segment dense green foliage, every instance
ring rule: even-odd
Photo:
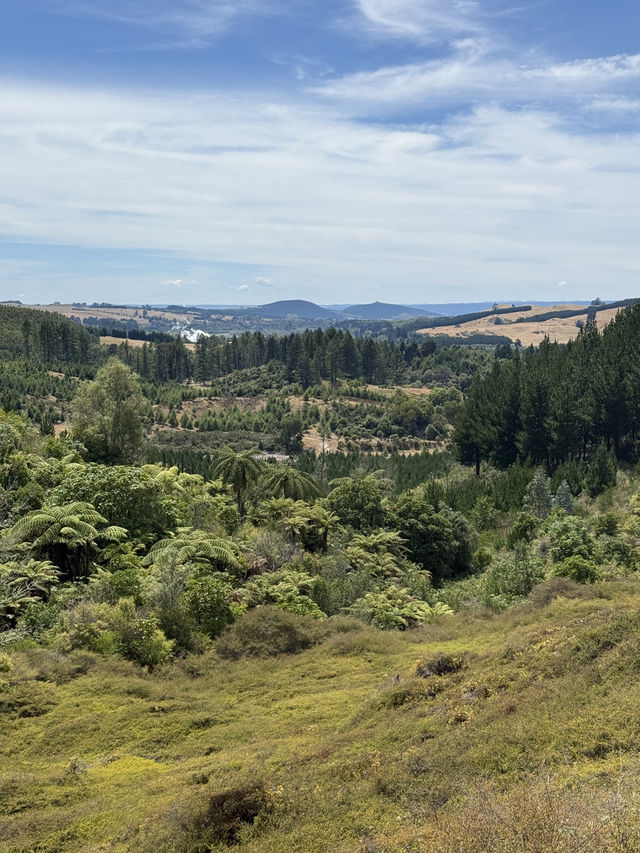
[[[19,852],[94,849],[174,851],[226,849],[269,850],[515,850],[507,825],[526,826],[537,840],[524,849],[570,851],[573,838],[601,853],[637,849],[632,818],[605,837],[609,809],[598,800],[622,754],[635,767],[631,709],[636,707],[637,573],[640,569],[640,489],[636,471],[640,308],[623,312],[602,335],[589,325],[570,346],[496,354],[358,339],[335,329],[279,338],[202,339],[192,352],[178,339],[158,339],[108,352],[89,335],[86,364],[69,367],[81,342],[25,360],[24,347],[39,339],[7,337],[11,358],[0,374],[7,409],[0,412],[0,722],[12,736],[2,750],[15,767],[0,774],[0,838]],[[545,796],[574,804],[558,831],[524,796],[540,789],[542,766],[556,774]],[[492,795],[508,818],[481,819],[475,799],[493,782]],[[583,784],[600,822],[595,830],[573,796]],[[386,387],[440,370],[432,389]],[[34,770],[31,742],[39,744],[44,769]],[[458,460],[450,451],[453,422]],[[149,800],[138,806],[139,785]],[[611,706],[611,690],[625,707]]]
[[[476,379],[469,390],[464,411],[456,429],[455,441],[461,461],[478,466],[484,459],[499,467],[506,467],[518,461],[536,465],[544,464],[549,471],[560,465],[593,460],[591,492],[595,493],[612,482],[611,470],[607,471],[606,450],[612,450],[618,458],[635,461],[639,458],[638,429],[640,421],[640,347],[640,306],[623,310],[601,334],[592,323],[584,327],[575,341],[563,346],[544,341],[539,347],[505,360],[496,360],[489,373]],[[606,449],[597,451],[603,442]]]
[[[15,359],[38,360],[51,367],[56,364],[75,363],[86,364],[98,360],[99,336],[93,331],[76,324],[53,312],[38,311],[0,304],[0,353],[3,358]]]

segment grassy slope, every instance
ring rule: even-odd
[[[637,850],[640,715],[640,582],[630,580],[576,591],[585,597],[530,603],[501,616],[456,618],[402,636],[368,630],[336,635],[304,654],[267,661],[224,662],[212,652],[149,675],[123,662],[82,657],[90,672],[65,681],[82,661],[58,660],[41,649],[16,655],[13,681],[36,677],[49,681],[25,681],[12,690],[35,691],[31,703],[53,702],[47,713],[27,719],[4,713],[0,746],[0,851],[207,851],[194,840],[194,820],[214,794],[256,779],[265,786],[271,811],[240,832],[238,849],[274,853],[288,851],[465,851],[500,850],[562,851]],[[464,658],[460,672],[424,679],[414,676],[416,659],[445,651]]]

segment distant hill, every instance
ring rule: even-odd
[[[396,319],[403,320],[421,316],[430,316],[435,312],[429,311],[425,311],[417,308],[404,305],[384,303],[377,301],[370,304],[351,305],[345,308],[343,313],[348,316],[360,319],[371,320],[392,320]]]
[[[473,302],[418,304],[411,303],[409,307],[420,310],[423,316],[429,314],[437,316],[458,316],[468,314],[483,312],[491,310],[496,302],[486,302]],[[500,305],[508,305],[521,306],[529,304],[534,304],[540,306],[552,306],[557,304],[557,301],[553,302],[540,301],[535,299],[528,302],[514,301],[509,300],[499,301]],[[589,305],[588,301],[573,300],[571,304],[582,305]]]
[[[416,304],[412,303],[410,307],[420,311],[424,315],[429,314],[445,316],[456,316],[464,314],[480,312],[490,310],[495,303],[493,302],[474,302],[464,303],[452,303],[432,304],[422,303]]]
[[[324,308],[312,302],[304,300],[284,300],[271,303],[254,308],[249,309],[250,313],[260,317],[273,318],[283,318],[289,315],[293,315],[307,319],[326,318],[343,319],[342,315],[338,312],[330,309]]]

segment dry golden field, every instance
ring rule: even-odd
[[[463,339],[474,334],[492,334],[509,338],[513,341],[519,340],[523,346],[538,345],[546,335],[553,341],[560,343],[566,343],[577,336],[579,330],[577,325],[578,321],[586,322],[587,315],[586,306],[570,304],[560,304],[552,306],[533,306],[531,310],[504,315],[489,316],[462,324],[453,324],[430,329],[419,330],[419,334],[444,335]],[[583,314],[566,318],[557,318],[544,321],[519,323],[515,321],[520,317],[529,317],[546,314],[552,311],[576,310],[585,309]],[[620,309],[611,309],[597,312],[597,325],[601,329],[610,323]]]

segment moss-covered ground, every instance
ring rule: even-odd
[[[404,851],[640,851],[640,582],[633,579],[585,587],[552,581],[534,590],[534,599],[501,615],[460,615],[403,635],[361,628],[334,634],[321,644],[298,655],[262,660],[223,661],[213,650],[150,673],[123,661],[84,654],[64,658],[42,648],[12,653],[14,671],[0,674],[6,685],[0,693],[0,850],[12,853],[74,851],[208,851],[228,848],[265,853],[366,851],[373,853]],[[438,659],[444,661],[445,673],[428,675]]]

